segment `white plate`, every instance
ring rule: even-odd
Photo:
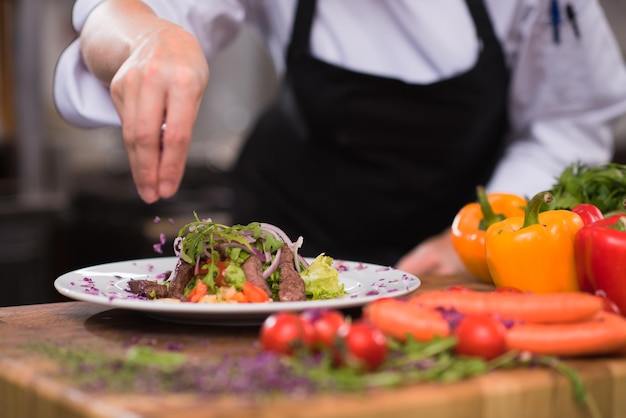
[[[342,297],[328,300],[297,302],[282,302],[235,304],[205,304],[169,302],[165,300],[144,300],[127,290],[127,282],[132,279],[165,279],[176,264],[176,257],[163,257],[110,263],[79,269],[65,274],[57,278],[54,284],[58,292],[72,299],[94,303],[111,307],[139,311],[156,318],[169,321],[204,324],[258,324],[270,314],[281,311],[301,311],[312,308],[344,309],[358,307],[382,297],[398,297],[409,293],[417,289],[422,282],[415,276],[393,268],[358,262],[335,260],[334,265],[339,271],[339,277],[348,294]]]

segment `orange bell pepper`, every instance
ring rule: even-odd
[[[485,247],[487,264],[494,282],[498,286],[509,286],[535,293],[545,293],[575,291],[579,291],[574,252],[575,235],[583,226],[583,219],[574,212],[567,210],[550,210],[539,213],[543,203],[549,203],[553,196],[547,192],[541,192],[534,196],[527,205],[524,217],[514,217],[495,223],[487,229],[485,237]]]
[[[492,224],[513,216],[523,216],[525,207],[527,203],[526,199],[518,195],[501,193],[491,193],[487,195],[483,187],[477,186],[477,202],[467,204],[458,212],[453,221],[451,229],[451,240],[456,252],[470,274],[487,283],[493,283],[485,258],[485,231]]]

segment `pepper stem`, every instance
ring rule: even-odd
[[[488,197],[485,190],[483,186],[477,186],[476,191],[478,200],[481,210],[483,216],[479,223],[479,230],[484,231],[492,224],[501,221],[505,219],[505,216],[502,214],[495,214],[489,202]]]
[[[615,224],[607,226],[609,227],[609,228],[624,232],[625,230],[626,232],[626,215],[622,216],[620,216],[615,223]]]
[[[552,193],[546,192],[539,192],[531,199],[527,206],[525,210],[523,228],[533,225],[539,224],[539,215],[541,207],[544,203],[550,203],[553,199]]]

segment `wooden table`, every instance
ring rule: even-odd
[[[156,396],[134,393],[88,392],[50,372],[59,369],[54,361],[23,349],[26,344],[65,344],[108,354],[124,353],[130,340],[139,337],[152,340],[159,348],[172,341],[180,342],[189,355],[209,358],[228,351],[243,352],[256,349],[258,327],[218,327],[183,325],[157,321],[136,312],[108,308],[81,302],[62,303],[0,308],[0,418],[57,417],[61,418],[84,417],[216,417],[365,418],[369,417],[498,418],[521,418],[590,417],[589,412],[574,401],[569,381],[554,371],[543,369],[520,369],[501,371],[457,383],[443,384],[424,384],[364,394],[360,393],[318,395],[304,400],[282,396],[266,401],[251,402],[229,398],[208,398],[192,394],[163,394]],[[577,369],[598,405],[603,418],[626,418],[626,357],[579,360],[569,363]],[[477,289],[490,288],[468,277],[424,277],[421,290],[460,284]]]

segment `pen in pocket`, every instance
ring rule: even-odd
[[[555,44],[560,44],[560,24],[561,20],[560,13],[560,6],[558,0],[551,0],[550,7],[550,19],[552,27],[553,33],[553,40]]]
[[[566,16],[572,27],[574,34],[577,39],[580,39],[580,31],[578,23],[577,18],[576,12],[572,4],[568,2],[565,7]]]

